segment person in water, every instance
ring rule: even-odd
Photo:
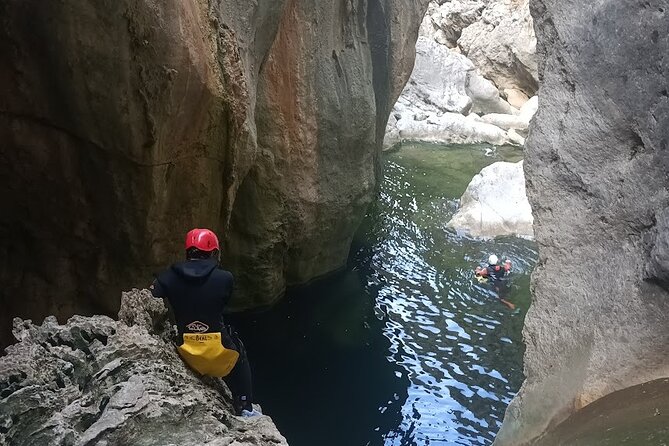
[[[252,384],[250,367],[244,346],[235,330],[223,322],[223,311],[231,298],[233,287],[233,275],[219,267],[220,255],[219,241],[215,233],[207,229],[192,229],[185,237],[186,260],[175,263],[157,275],[150,288],[154,298],[166,298],[173,310],[178,331],[177,348],[182,359],[193,369],[202,375],[224,378],[233,396],[233,405],[236,415],[248,417],[260,414],[252,408]]]
[[[501,302],[512,310],[515,309],[515,305],[507,300],[505,298],[502,293],[506,288],[505,280],[510,273],[511,269],[511,261],[507,258],[501,265],[499,258],[494,254],[489,256],[487,267],[478,266],[475,270],[475,274],[479,282],[490,282],[498,297]]]

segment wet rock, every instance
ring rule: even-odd
[[[16,318],[13,329],[20,342],[7,348],[7,354],[0,358],[0,445],[107,445],[121,444],[144,445],[248,445],[287,444],[268,416],[246,419],[233,416],[229,391],[219,380],[201,380],[183,364],[173,344],[163,341],[165,308],[161,301],[153,298],[148,290],[134,290],[123,295],[121,322],[104,316],[83,317],[75,315],[62,326],[53,318],[47,318],[41,326]]]
[[[486,167],[472,179],[461,199],[458,211],[448,223],[448,226],[473,236],[486,238],[504,235],[514,235],[530,238],[534,236],[532,211],[525,192],[525,178],[523,172],[523,161],[515,163],[498,162]]]
[[[495,445],[526,445],[574,412],[615,391],[669,376],[669,324],[669,295],[666,283],[665,239],[669,230],[666,214],[669,207],[667,142],[669,138],[669,98],[667,93],[669,38],[669,10],[665,1],[635,2],[605,1],[590,3],[568,0],[539,0],[531,2],[541,60],[541,98],[539,110],[532,122],[525,150],[527,193],[535,215],[535,232],[540,254],[532,279],[533,302],[525,320],[524,336],[526,347],[524,366],[526,381],[509,407]]]
[[[381,145],[389,112],[410,74],[415,53],[414,45],[427,0],[393,0],[314,2],[287,0],[185,2],[178,0],[144,0],[44,2],[36,0],[8,0],[0,3],[0,75],[4,85],[0,93],[1,178],[11,178],[0,194],[0,276],[3,284],[1,325],[6,339],[13,315],[41,319],[49,314],[116,313],[119,291],[131,285],[147,286],[154,271],[183,256],[182,235],[192,227],[210,227],[222,235],[225,265],[236,274],[236,305],[241,308],[268,304],[281,296],[287,284],[303,282],[344,265],[352,237],[373,196]]]

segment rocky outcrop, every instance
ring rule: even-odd
[[[669,51],[669,8],[665,1],[632,2],[602,1],[593,4],[570,0],[538,0],[531,3],[541,58],[541,104],[532,126],[526,148],[525,166],[528,196],[535,215],[535,233],[540,255],[532,280],[533,302],[525,320],[525,383],[509,407],[495,445],[525,445],[576,410],[612,392],[669,375],[669,324],[669,296],[667,250],[669,235],[669,195],[667,178],[669,129],[669,97],[667,82],[669,71],[666,55]]]
[[[490,1],[482,11],[479,19],[463,29],[457,43],[462,52],[474,62],[484,76],[494,82],[501,91],[506,91],[508,96],[517,95],[519,91],[529,97],[535,95],[538,89],[537,77],[536,39],[529,9],[529,0],[503,0],[499,1]]]
[[[525,189],[525,179],[523,171],[523,161],[515,163],[503,162],[497,162],[486,167],[473,178],[460,200],[460,207],[447,226],[475,237],[489,238],[504,235],[514,235],[529,238],[533,238],[533,223],[532,210],[528,201]]]
[[[14,322],[14,334],[19,342],[9,347],[6,356],[0,357],[0,445],[98,445],[111,444],[154,445],[288,445],[268,416],[241,418],[233,415],[229,391],[221,381],[212,379],[204,382],[186,367],[169,341],[173,329],[166,319],[167,310],[161,300],[154,299],[147,290],[123,293],[119,322],[104,316],[83,317],[75,316],[60,326],[54,317],[48,317],[41,326],[17,318]]]
[[[480,19],[482,14],[490,0],[458,0],[454,1],[440,0],[430,2],[424,21],[421,25],[420,34],[431,37],[437,42],[450,48],[455,48],[463,30]]]
[[[429,38],[420,36],[416,45],[416,62],[410,79],[394,107],[388,124],[384,147],[388,148],[405,140],[438,142],[465,143],[488,142],[501,145],[509,142],[506,132],[494,126],[487,124],[470,112],[484,109],[501,113],[511,113],[515,110],[500,97],[499,93],[493,84],[479,75],[470,60]],[[470,113],[469,119],[464,117]]]
[[[445,143],[474,143],[485,142],[497,145],[506,144],[523,145],[531,115],[518,117],[519,111],[528,101],[528,97],[518,85],[524,84],[523,73],[516,83],[502,82],[503,93],[509,102],[500,96],[501,89],[481,74],[482,70],[489,75],[501,72],[513,77],[507,66],[509,61],[499,59],[499,55],[474,62],[461,53],[456,44],[463,30],[476,29],[481,35],[476,44],[482,44],[490,39],[502,47],[496,49],[498,54],[502,48],[516,54],[518,47],[534,42],[534,35],[517,30],[519,21],[532,23],[526,3],[522,6],[492,1],[486,2],[465,0],[450,2],[431,1],[420,29],[420,36],[416,45],[416,62],[410,79],[394,108],[386,131],[385,148],[390,148],[403,141],[415,140]],[[514,33],[513,41],[499,40],[497,34]],[[524,55],[523,60],[534,62],[534,49],[531,54]],[[495,23],[493,27],[479,25],[493,19]],[[494,65],[496,72],[491,71],[489,65]],[[536,87],[524,90],[536,91]],[[503,11],[509,15],[502,18]],[[477,64],[485,69],[479,70]]]
[[[266,305],[279,297],[287,284],[302,282],[344,265],[352,236],[373,196],[379,152],[389,111],[412,71],[416,34],[428,0],[389,0],[314,2],[292,0],[230,1],[122,0],[111,2],[10,0],[0,3],[0,138],[3,144],[0,166],[4,187],[0,195],[0,263],[2,327],[8,327],[13,314],[41,319],[49,314],[69,315],[75,312],[112,314],[118,307],[118,291],[130,284],[146,285],[152,272],[182,256],[182,236],[190,227],[212,227],[225,239],[224,262],[237,275],[237,307]]]
[[[529,8],[529,0],[437,0],[430,3],[425,19],[421,27],[421,33],[450,48],[457,48],[475,64],[483,76],[493,81],[513,106],[518,107],[528,98],[534,95],[538,89],[537,74],[536,40]]]

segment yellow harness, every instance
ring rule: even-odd
[[[221,332],[213,333],[183,333],[183,339],[184,343],[177,348],[180,355],[185,362],[192,368],[203,375],[218,377],[224,377],[228,375],[235,365],[238,359],[239,355],[237,351],[225,348],[221,342]]]
[[[484,276],[480,275],[475,275],[476,280],[480,283],[486,283],[488,282],[488,278]]]

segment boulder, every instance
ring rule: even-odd
[[[472,106],[471,111],[478,113],[484,113],[518,114],[518,110],[513,107],[507,102],[500,97],[498,88],[490,81],[481,76],[476,70],[471,70],[466,80],[466,89],[467,95],[472,99]]]
[[[472,180],[460,200],[460,206],[457,212],[449,222],[448,226],[473,236],[487,238],[504,235],[514,235],[531,239],[534,235],[532,211],[525,192],[525,179],[523,171],[523,161],[515,163],[497,162],[484,168]]]
[[[511,129],[507,131],[507,136],[509,140],[512,144],[520,146],[524,146],[526,141],[526,134],[519,131],[515,129]]]
[[[507,132],[496,126],[482,122],[474,115],[468,117],[455,113],[445,113],[440,116],[432,115],[422,121],[416,121],[410,116],[395,121],[391,130],[386,133],[386,138],[383,145],[387,149],[399,143],[406,141],[419,141],[446,144],[464,144],[487,143],[495,145],[511,144],[513,142],[507,137]]]
[[[529,120],[523,119],[525,118],[521,116],[517,116],[506,114],[486,114],[481,117],[482,121],[496,126],[506,130],[512,129],[525,130],[529,127]]]
[[[465,89],[469,73],[476,70],[472,63],[465,57],[426,37],[420,36],[416,44],[416,62],[410,79],[402,93],[402,97],[416,109],[433,113],[453,112],[458,113],[467,113],[472,106],[472,100]]]
[[[538,96],[534,96],[526,102],[520,109],[519,114],[520,117],[528,122],[533,118],[537,111],[539,105],[538,100]]]
[[[148,290],[134,290],[123,294],[119,322],[105,316],[74,316],[62,325],[53,317],[47,317],[41,325],[15,318],[13,332],[19,342],[7,348],[6,355],[0,358],[0,399],[1,445],[154,445],[215,446],[230,445],[288,444],[267,415],[247,419],[233,416],[229,391],[221,380],[198,378],[180,359],[173,344],[167,340],[173,335],[173,328],[166,320],[167,310],[161,300],[153,298]]]

